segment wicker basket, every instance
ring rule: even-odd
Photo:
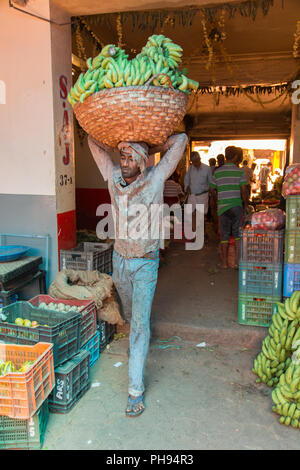
[[[115,148],[120,141],[145,142],[152,146],[163,144],[181,122],[185,113],[189,97],[186,93],[169,88],[158,86],[145,86],[132,87],[121,87],[102,90],[90,96],[82,103],[78,102],[74,107],[74,112],[81,127],[94,138]]]

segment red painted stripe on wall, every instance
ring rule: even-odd
[[[71,249],[75,247],[77,242],[76,239],[76,211],[72,210],[64,213],[57,214],[58,246],[58,254],[61,249]]]
[[[109,192],[107,188],[76,188],[76,209],[77,229],[80,230],[86,229],[91,230],[96,230],[97,224],[101,218],[96,216],[96,212],[99,205],[105,203],[111,203]]]

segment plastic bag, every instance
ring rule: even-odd
[[[282,229],[285,225],[285,219],[286,217],[284,212],[280,209],[269,209],[254,213],[251,220],[251,227],[255,229],[268,230],[277,230]]]
[[[282,190],[282,194],[285,198],[289,195],[291,195],[300,194],[300,164],[293,164],[287,167],[283,183]]]

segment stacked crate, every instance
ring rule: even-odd
[[[49,377],[49,370],[44,367],[38,378],[45,376],[46,384],[48,386],[46,395],[35,380],[34,386],[40,401],[35,398],[36,410],[30,410],[30,414],[20,416],[19,412],[13,416],[11,412],[4,417],[1,411],[1,395],[2,387],[1,382],[10,379],[9,374],[0,378],[0,449],[18,448],[23,449],[36,449],[42,447],[49,412],[67,413],[78,401],[89,388],[90,384],[90,368],[100,356],[100,336],[97,329],[96,304],[90,300],[71,300],[55,299],[47,295],[39,295],[28,301],[22,301],[3,307],[0,325],[0,341],[4,343],[8,350],[10,345],[17,345],[16,348],[24,347],[25,348],[34,347],[44,344],[51,348],[53,376]],[[34,327],[14,323],[17,318],[25,319],[38,322],[38,326]],[[40,400],[40,396],[47,398],[47,405]],[[24,422],[20,422],[20,418],[24,418]],[[57,309],[53,308],[55,303]],[[77,310],[72,310],[75,306]]]
[[[113,246],[113,242],[107,243],[81,242],[83,243],[78,244],[76,248],[71,250],[60,250],[60,269],[86,270],[89,271],[97,270],[101,273],[105,273],[111,275],[113,268],[112,264]],[[100,336],[99,340],[100,342],[100,353],[103,351],[113,338],[115,331],[115,326],[101,320],[98,320],[98,329]]]
[[[282,297],[282,283],[283,271],[282,267],[283,257],[283,252],[284,230],[275,231],[247,229],[242,229],[240,239],[239,283],[239,305],[238,320],[240,324],[269,327],[272,315],[277,312],[277,302],[280,302]]]
[[[289,195],[286,200],[286,225],[285,244],[284,267],[284,278],[283,297],[291,297],[292,293],[297,290],[300,290],[300,195]]]
[[[53,354],[53,348],[52,344],[40,342],[34,345],[12,344],[0,344],[0,361],[10,361],[16,368],[16,372],[8,372],[4,375],[0,376],[0,449],[16,449],[37,450],[42,447],[48,420],[49,411],[48,400],[55,384]],[[32,361],[32,364],[25,370],[20,369],[26,361]]]

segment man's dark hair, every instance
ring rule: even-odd
[[[197,151],[193,151],[192,153],[191,151],[190,158],[191,160],[196,157],[199,157],[200,159],[200,156],[198,152]]]
[[[215,166],[216,164],[216,159],[214,158],[210,158],[209,161],[209,165],[211,166]]]
[[[244,160],[243,163],[244,166],[248,165],[248,161],[246,160]]]
[[[272,163],[269,161],[267,164],[267,166],[272,166]]]
[[[218,165],[220,166],[224,164],[225,162],[225,156],[222,154],[218,154],[217,157]]]
[[[225,157],[226,161],[233,161],[238,155],[238,148],[234,146],[227,146],[225,150]]]

